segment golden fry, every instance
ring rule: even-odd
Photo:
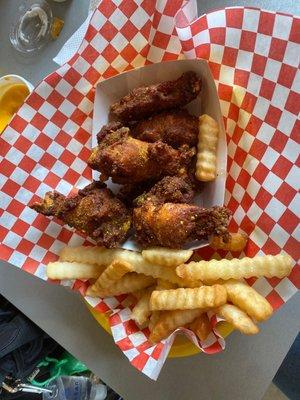
[[[61,280],[68,279],[81,279],[98,278],[105,268],[99,265],[82,263],[76,262],[62,262],[58,261],[56,262],[51,262],[47,265],[46,269],[46,273],[48,278]]]
[[[192,310],[182,310],[164,311],[160,312],[159,318],[153,328],[149,338],[154,344],[166,338],[177,328],[182,327],[191,322],[196,318],[203,313],[203,310],[196,309]]]
[[[217,314],[231,324],[237,329],[244,334],[249,335],[257,334],[259,332],[259,328],[255,324],[251,318],[243,311],[239,308],[234,305],[226,304],[221,306],[215,310]]]
[[[195,333],[201,341],[207,340],[206,339],[212,330],[211,324],[208,317],[206,313],[203,313],[192,322],[187,327]]]
[[[122,306],[127,307],[129,307],[135,304],[136,303],[136,299],[133,295],[132,293],[129,293],[126,297],[122,302]]]
[[[191,256],[192,256],[193,252],[192,250],[178,250],[160,247],[154,247],[142,251],[142,255],[145,260],[151,263],[169,267],[174,267],[184,263],[188,261]]]
[[[121,259],[129,263],[134,267],[134,271],[138,273],[143,273],[143,274],[152,276],[154,278],[159,278],[177,284],[184,284],[184,280],[183,280],[177,276],[175,270],[169,267],[164,267],[160,265],[150,263],[144,259],[140,253],[129,251],[124,250],[120,258]]]
[[[242,233],[231,233],[228,242],[224,242],[222,237],[217,236],[213,236],[210,241],[210,245],[215,249],[220,249],[230,251],[234,251],[238,252],[243,251],[245,247],[248,239],[246,235]]]
[[[190,322],[183,323],[189,314],[182,318],[180,313],[196,311],[200,314],[206,309],[215,308],[217,313],[242,332],[248,334],[254,334],[258,332],[258,328],[252,320],[261,321],[265,320],[271,316],[273,309],[266,299],[245,283],[232,279],[232,277],[238,279],[251,276],[282,277],[288,275],[292,268],[292,259],[286,255],[268,256],[228,260],[217,260],[193,262],[177,266],[176,270],[171,267],[149,262],[139,253],[121,249],[106,249],[94,247],[65,248],[61,254],[62,261],[51,263],[47,266],[47,276],[52,279],[97,279],[95,283],[88,288],[87,295],[101,297],[109,297],[132,292],[139,301],[134,308],[132,318],[142,327],[148,320],[152,340],[168,336],[173,330]],[[242,234],[232,234],[231,243],[227,248],[235,251],[240,250],[246,241]],[[204,338],[205,315],[198,320],[203,323],[203,331],[199,327],[198,334],[199,339]],[[202,286],[202,281],[211,282],[212,286]],[[144,289],[157,283],[156,289]],[[234,305],[226,304],[227,298]],[[214,238],[215,246],[224,246],[217,243]],[[196,320],[193,329],[196,333]]]
[[[203,282],[198,280],[194,280],[188,281],[190,280],[186,280],[182,283],[184,284],[179,284],[178,287],[183,288],[195,288],[203,286]]]
[[[144,294],[139,300],[133,309],[132,312],[131,318],[140,326],[141,326],[146,323],[149,318],[151,314],[150,305],[150,297],[153,290],[153,288],[150,288],[146,289]]]
[[[232,280],[228,280],[224,284],[228,294],[228,298],[231,302],[257,321],[263,321],[269,318],[273,314],[273,309],[269,302],[254,289],[248,285],[246,283]]]
[[[157,279],[157,285],[155,289],[156,290],[165,290],[174,289],[178,286],[177,285],[171,282],[161,279]],[[150,332],[152,332],[153,328],[158,320],[160,315],[160,311],[153,311],[151,314],[149,323],[148,327],[149,327]],[[149,304],[150,306],[150,302],[149,300]]]
[[[156,278],[160,278],[178,284],[184,285],[185,281],[177,276],[175,270],[169,267],[162,267],[162,266],[150,263],[143,258],[141,254],[136,252],[122,249],[107,249],[96,247],[79,246],[79,247],[72,248],[66,247],[61,251],[60,258],[63,261],[88,262],[107,266],[115,259],[127,262],[132,265],[135,272],[144,274]]]
[[[132,293],[133,296],[138,300],[140,300],[143,295],[144,295],[145,291],[145,289],[140,289],[138,290],[137,290],[133,292]]]
[[[212,118],[206,114],[199,117],[199,127],[198,146],[196,168],[195,177],[200,181],[212,181],[216,179],[217,169],[217,147],[219,132],[219,127],[217,122]]]
[[[93,290],[97,291],[97,289],[105,288],[111,286],[114,282],[118,280],[127,273],[133,271],[133,267],[129,263],[122,261],[118,260],[114,260],[103,272],[97,280],[93,286]]]
[[[158,321],[160,316],[161,311],[153,311],[150,316],[148,327],[150,331],[151,332],[152,332],[154,327]]]
[[[86,295],[93,297],[101,297],[101,298],[114,296],[129,293],[153,285],[155,281],[152,277],[146,276],[142,274],[138,274],[134,272],[125,275],[108,288],[99,288],[95,289],[90,286],[87,291]]]
[[[258,256],[251,258],[245,257],[241,259],[237,259],[227,260],[228,259],[193,262],[181,265],[176,268],[176,272],[182,279],[198,279],[206,281],[214,281],[220,279],[228,280],[232,278],[236,279],[265,276],[266,277],[275,277],[282,278],[290,274],[292,267],[292,261],[291,256],[280,254],[275,256],[270,255],[262,256]]]
[[[178,286],[177,285],[169,281],[158,278],[157,281],[157,285],[155,289],[156,290],[165,290],[174,289]]]
[[[170,290],[153,291],[150,300],[150,304],[151,310],[173,310],[178,309],[182,310],[187,309],[194,309],[199,308],[203,309],[217,307],[220,305],[225,304],[227,299],[227,293],[225,288],[219,284],[211,286],[203,286],[199,288],[182,288]]]
[[[86,262],[86,263],[102,265],[107,266],[112,263],[113,259],[119,259],[119,255],[125,250],[119,249],[107,249],[102,247],[86,246],[80,246],[76,247],[65,247],[61,250],[60,255],[60,261],[77,262]]]

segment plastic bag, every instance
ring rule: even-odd
[[[68,352],[64,352],[61,359],[59,360],[55,358],[47,357],[41,362],[36,366],[39,368],[45,367],[49,367],[50,378],[44,381],[39,382],[34,379],[31,379],[30,382],[32,384],[39,387],[43,387],[47,385],[52,381],[60,376],[68,376],[82,373],[88,371],[88,368],[81,362],[75,358]]]
[[[47,388],[53,390],[51,395],[47,393],[43,394],[43,400],[104,400],[107,395],[107,389],[105,385],[99,384],[93,385],[90,379],[85,377],[75,376],[60,376],[47,385]]]

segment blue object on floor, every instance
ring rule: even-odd
[[[300,334],[299,332],[294,342],[278,370],[273,380],[277,387],[291,400],[300,400]]]

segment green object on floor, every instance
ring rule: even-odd
[[[64,352],[61,359],[59,360],[55,358],[47,357],[42,361],[38,364],[37,368],[45,367],[49,367],[50,376],[47,380],[40,382],[33,379],[29,382],[34,385],[39,387],[43,387],[47,385],[53,380],[60,376],[67,376],[79,374],[90,370],[81,362],[75,358],[70,354],[68,352]]]

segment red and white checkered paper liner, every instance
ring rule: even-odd
[[[291,255],[295,261],[299,261],[299,213],[300,207],[299,190],[300,72],[300,19],[290,15],[240,7],[217,10],[196,19],[196,2],[139,0],[115,1],[103,0],[95,12],[79,51],[69,62],[44,79],[31,94],[0,138],[0,250],[1,258],[45,280],[45,264],[56,259],[59,251],[65,245],[81,245],[85,239],[56,220],[51,220],[32,211],[27,205],[53,188],[67,195],[74,187],[84,187],[91,179],[91,172],[86,163],[91,147],[91,132],[94,86],[100,80],[145,64],[181,58],[203,58],[208,61],[218,89],[227,134],[228,150],[228,174],[225,203],[233,213],[231,229],[241,229],[251,236],[245,253],[251,257],[257,254],[275,254],[283,251]],[[101,301],[89,300],[100,311],[115,310],[110,320],[114,340],[133,365],[151,378],[156,379],[168,353],[173,338],[152,347],[146,337],[147,332],[141,332],[130,319],[129,309],[125,307],[126,295]],[[252,279],[248,282],[267,298],[276,310],[300,288],[300,266],[295,266],[290,276],[283,279]],[[224,348],[224,340],[215,333],[204,343],[199,343],[192,337],[205,353],[215,353]],[[86,282],[62,282],[84,293]],[[213,251],[207,247],[198,252],[204,257],[212,257]],[[217,320],[212,316],[213,325]]]

